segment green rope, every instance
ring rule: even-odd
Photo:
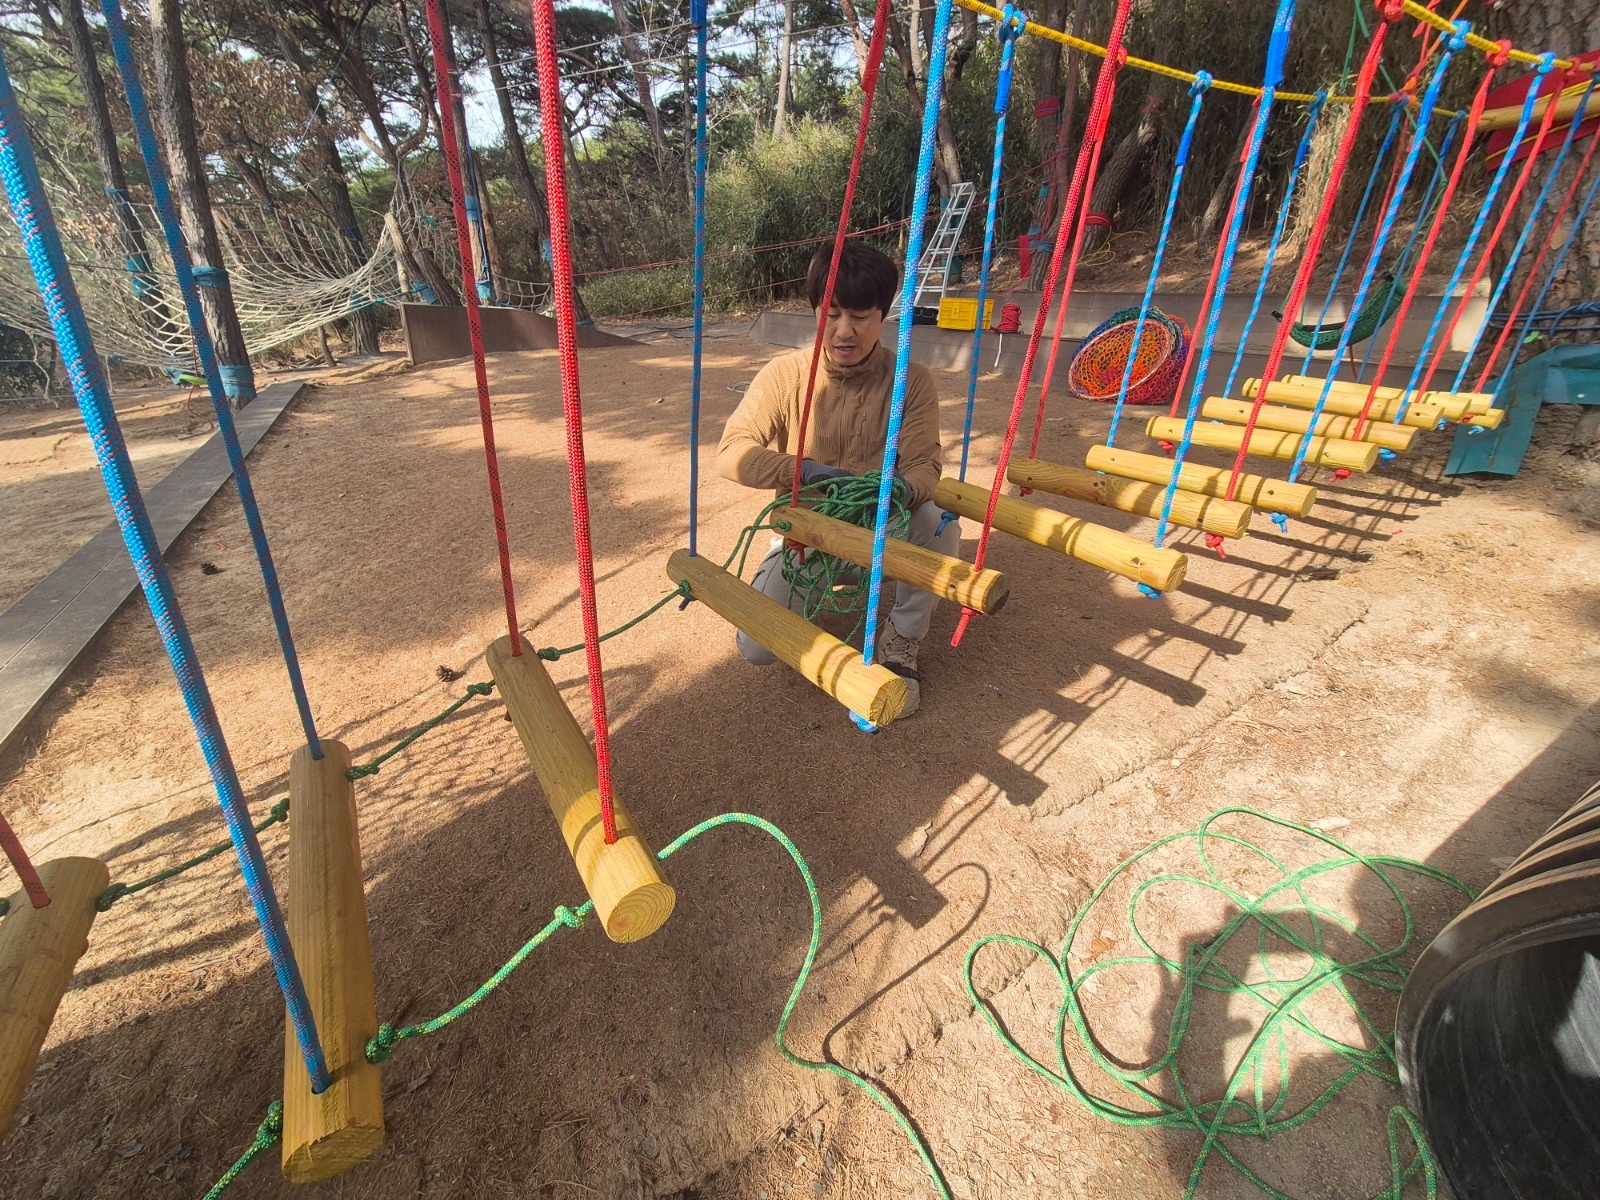
[[[782,565],[784,579],[804,596],[802,615],[810,622],[825,613],[859,615],[852,639],[864,620],[869,584],[868,573],[858,565],[812,549],[799,550],[785,543]],[[870,529],[875,523],[881,473],[875,472],[866,475],[840,478],[836,483],[817,485],[812,511],[851,524]],[[904,540],[909,533],[911,489],[902,479],[896,478],[892,489],[888,536]],[[788,527],[781,517],[774,517],[771,526],[782,532]]]
[[[1401,960],[1416,942],[1416,926],[1410,903],[1391,873],[1407,873],[1447,885],[1471,899],[1471,891],[1452,875],[1420,862],[1389,856],[1364,856],[1323,833],[1254,810],[1228,807],[1207,818],[1198,829],[1166,836],[1122,862],[1095,890],[1073,918],[1059,956],[1033,941],[1007,934],[981,937],[969,950],[963,971],[967,994],[1001,1042],[1019,1061],[1097,1115],[1118,1125],[1191,1131],[1204,1137],[1184,1194],[1195,1197],[1203,1173],[1214,1152],[1273,1200],[1290,1200],[1241,1161],[1226,1139],[1265,1139],[1306,1123],[1353,1081],[1368,1075],[1398,1086],[1393,1030],[1374,1021],[1350,989],[1354,982],[1398,994],[1409,972]],[[1079,995],[1099,972],[1126,967],[1155,968],[1177,981],[1177,995],[1163,1051],[1145,1066],[1125,1066],[1103,1050],[1094,1038]],[[1034,1058],[1015,1041],[990,1003],[979,995],[973,979],[975,961],[986,945],[1021,946],[1052,968],[1063,993],[1055,1024],[1055,1060],[1050,1066]],[[1265,1015],[1219,1099],[1196,1099],[1178,1066],[1197,990],[1244,995],[1259,1004]],[[1078,933],[1108,890],[1150,855],[1179,841],[1194,843],[1204,875],[1161,872],[1136,885],[1128,903],[1127,926],[1145,953],[1108,959],[1075,972],[1069,962]],[[1178,962],[1156,951],[1139,925],[1139,903],[1152,888],[1173,884],[1201,889],[1238,910],[1219,932]],[[1312,900],[1307,889],[1313,879],[1351,868],[1369,872],[1396,901],[1405,923],[1398,945],[1384,946],[1347,917]],[[1435,1167],[1420,1126],[1408,1112],[1396,1107],[1387,1120],[1392,1180],[1378,1200],[1400,1200],[1407,1186],[1421,1175],[1430,1198],[1436,1195]],[[1333,856],[1295,871],[1244,837],[1211,828],[1229,814],[1253,818],[1319,841],[1338,852]],[[1291,1034],[1307,1036],[1333,1052],[1346,1067],[1322,1092],[1291,1113],[1288,1109]],[[1225,883],[1208,852],[1217,845],[1241,849],[1278,873],[1277,881],[1253,897]],[[1330,989],[1344,1002],[1373,1046],[1351,1045],[1316,1028],[1306,1010]],[[1067,1058],[1068,1023],[1097,1071],[1132,1094],[1135,1107],[1096,1095],[1080,1080]],[[1221,960],[1233,937],[1254,931],[1258,979],[1244,979]],[[1356,937],[1371,953],[1353,962],[1340,961],[1327,947],[1325,934]],[[1280,976],[1269,955],[1287,948],[1307,957],[1311,966],[1299,976]],[[1177,1098],[1171,1101],[1151,1082],[1164,1074]],[[1402,1137],[1413,1143],[1410,1156],[1402,1154]]]
[[[1403,299],[1403,290],[1391,271],[1384,275],[1373,292],[1366,299],[1355,318],[1349,343],[1353,344],[1366,341],[1397,311]],[[1317,326],[1310,326],[1296,322],[1291,326],[1290,335],[1301,346],[1311,346],[1314,340],[1317,351],[1336,348],[1341,341],[1346,323],[1341,321]]]
[[[443,723],[457,711],[476,697],[487,696],[496,685],[491,681],[468,685],[463,696],[454,702],[439,714],[420,725],[399,740],[396,744],[373,759],[370,763],[349,768],[345,773],[347,778],[352,781],[378,774],[383,764],[411,745],[429,731]]]
[[[794,1052],[787,1043],[787,1028],[819,955],[822,933],[822,905],[819,889],[806,861],[789,837],[769,821],[749,814],[731,813],[710,818],[691,828],[657,853],[658,860],[664,861],[715,828],[738,823],[768,834],[782,846],[798,869],[806,888],[812,914],[809,947],[776,1026],[775,1045],[785,1060],[804,1069],[829,1073],[862,1091],[890,1116],[918,1153],[941,1200],[952,1200],[951,1192],[923,1137],[897,1104],[867,1078],[831,1061],[808,1059]],[[364,1053],[369,1062],[383,1063],[398,1043],[442,1030],[480,1005],[539,947],[562,928],[580,929],[594,908],[591,900],[576,908],[558,907],[553,918],[500,968],[461,1002],[433,1019],[397,1028],[385,1023],[367,1045]],[[256,1144],[207,1195],[206,1200],[214,1200],[260,1150],[263,1132],[258,1132]]]
[[[113,883],[96,899],[95,907],[98,912],[106,912],[120,899],[160,884],[210,860],[230,849],[232,841],[223,841],[194,857],[135,884]],[[290,801],[286,798],[271,806],[267,817],[254,826],[255,832],[260,833],[275,824],[288,820]]]
[[[283,1105],[281,1100],[274,1100],[269,1107],[267,1115],[259,1127],[253,1143],[205,1194],[204,1200],[217,1200],[234,1181],[245,1171],[258,1156],[276,1145],[282,1135]]]

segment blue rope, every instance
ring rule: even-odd
[[[1405,114],[1404,99],[1391,102],[1391,117],[1362,195],[1358,208],[1329,286],[1301,366],[1301,374],[1309,374],[1322,327],[1326,322],[1338,288],[1342,280],[1382,169],[1387,161]],[[1358,307],[1352,307],[1344,328],[1353,324]],[[1381,238],[1374,241],[1374,251],[1370,257],[1375,258],[1384,243]],[[1293,321],[1295,314],[1286,314],[1285,319]]]
[[[935,11],[913,206],[910,220],[897,333],[897,353],[876,513],[862,660],[869,666],[873,660],[878,625],[889,512],[909,373],[917,267],[922,253],[933,167],[938,117],[942,101],[948,34],[953,0],[938,0]],[[854,712],[852,718],[863,731],[875,731],[875,725]]]
[[[1530,218],[1522,227],[1488,303],[1486,313],[1494,313],[1504,295],[1559,173],[1567,159],[1600,77],[1592,76],[1571,119],[1565,138],[1553,163],[1549,168],[1541,188],[1530,210]],[[1478,328],[1467,350],[1452,386],[1452,391],[1461,391],[1467,374],[1489,324],[1486,319]]]
[[[191,276],[197,286],[220,290],[229,288],[230,284],[228,274],[224,268],[197,263],[193,263],[191,267]]]
[[[1191,107],[1176,153],[1172,180],[1150,272],[1142,300],[1131,346],[1110,421],[1106,445],[1113,446],[1131,383],[1132,374],[1151,309],[1156,288],[1174,220],[1177,201],[1191,150],[1194,133],[1206,93],[1213,82],[1213,76],[1203,70],[1197,72],[1197,80],[1187,89],[1191,99]]]
[[[688,549],[691,556],[697,555],[700,423],[702,388],[706,245],[706,186],[708,170],[708,0],[692,0],[691,14],[696,36],[696,129],[694,205],[693,327],[689,446],[688,520]]]
[[[327,1089],[329,1076],[302,981],[223,734],[147,512],[44,189],[4,57],[0,51],[0,175],[52,330],[87,427],[120,529],[180,687],[222,807],[231,840],[316,1092]]]
[[[1393,192],[1379,226],[1376,245],[1385,245],[1403,205],[1405,192],[1427,140],[1427,124],[1418,122]],[[1309,420],[1307,436],[1300,438],[1287,478],[1294,482],[1302,469],[1311,440],[1332,389],[1337,363],[1346,351],[1354,334],[1354,316],[1341,329],[1333,359],[1335,369],[1329,371]],[[1421,112],[1431,112],[1436,104],[1449,66],[1454,56],[1466,47],[1470,23],[1458,20],[1455,24],[1455,32],[1442,39],[1440,60],[1421,101]],[[1369,257],[1361,276],[1352,304],[1352,314],[1358,311],[1365,302],[1378,268],[1378,254]]]
[[[1312,139],[1327,100],[1328,92],[1319,90],[1307,111],[1307,124],[1299,143],[1267,250],[1265,262],[1248,315],[1240,334],[1235,354],[1222,395],[1232,396],[1235,383],[1241,369],[1249,336],[1262,306],[1279,248],[1291,214],[1295,195],[1304,165],[1309,155]]]
[[[1277,86],[1281,84],[1296,0],[1279,0],[1269,45],[1262,89],[1245,158],[1241,165],[1238,192],[1232,210],[1214,291],[1215,301],[1208,316],[1206,331],[1196,363],[1194,378],[1183,434],[1174,457],[1172,473],[1166,490],[1154,545],[1159,548],[1163,545],[1170,525],[1170,516],[1182,464],[1191,444],[1192,432],[1200,410],[1203,386],[1213,352],[1228,283],[1243,229],[1245,214]]]
[[[1496,382],[1494,406],[1497,406],[1507,383],[1514,373],[1518,348],[1525,343],[1532,331],[1534,323],[1569,254],[1578,241],[1578,234],[1583,230],[1590,210],[1600,193],[1600,168],[1596,173],[1574,218],[1569,232],[1534,301],[1523,320],[1522,330],[1513,344],[1509,358]]]
[[[1403,418],[1426,366],[1445,314],[1452,304],[1452,296],[1468,266],[1493,206],[1532,118],[1540,87],[1535,82],[1530,85],[1516,127],[1485,197],[1448,283],[1444,289],[1415,365],[1403,392],[1396,420]],[[1546,51],[1535,70],[1539,79],[1548,74],[1553,67],[1554,55]]]
[[[976,393],[980,366],[981,344],[998,215],[1004,148],[1016,45],[1026,21],[1011,4],[1006,4],[997,34],[1002,48],[994,107],[996,118],[992,166],[977,298],[977,318],[974,325],[965,414],[958,479],[965,482],[974,420]]]
[[[1393,269],[1396,278],[1403,278],[1409,266],[1413,252],[1424,228],[1428,226],[1433,218],[1433,203],[1440,184],[1446,176],[1448,159],[1453,143],[1466,116],[1465,111],[1458,110],[1449,122],[1438,153],[1433,154],[1434,168],[1419,206],[1418,215],[1406,244]],[[1378,340],[1375,336],[1367,340],[1362,360],[1355,376],[1357,382],[1362,382]]]
[[[102,0],[102,7],[156,207],[186,309],[201,370],[206,379],[211,400],[262,576],[284,663],[311,757],[320,761],[323,756],[274,562],[228,399],[231,384],[238,385],[237,368],[217,363],[214,345],[200,300],[195,269],[177,214],[119,0]]]

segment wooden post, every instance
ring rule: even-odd
[[[1378,460],[1378,448],[1375,444],[1312,436],[1308,437],[1258,428],[1248,438],[1247,454],[1291,461],[1296,455],[1302,441],[1308,442],[1304,460],[1309,465],[1363,472],[1373,470]],[[1244,428],[1210,422],[1198,422],[1190,433],[1191,444],[1236,453],[1246,441]],[[1147,436],[1177,443],[1183,438],[1185,422],[1180,418],[1152,417],[1147,423]]]
[[[1418,402],[1408,406],[1403,416],[1399,415],[1400,399],[1380,397],[1374,400],[1368,415],[1369,421],[1386,421],[1420,429],[1434,429],[1446,415],[1437,405]],[[1266,399],[1272,402],[1307,409],[1314,408],[1321,394],[1321,385],[1275,382],[1266,385]],[[1360,417],[1366,402],[1366,395],[1355,396],[1337,391],[1332,391],[1323,407],[1324,412],[1338,415]],[[1255,400],[1261,390],[1261,380],[1246,379],[1241,392],[1249,400]]]
[[[672,913],[676,893],[661,874],[657,860],[618,795],[612,794],[617,841],[607,846],[602,825],[597,765],[594,750],[559,693],[545,666],[525,638],[521,639],[522,654],[513,656],[510,637],[500,637],[488,648],[487,662],[584,885],[608,936],[619,944],[640,940],[657,930]]]
[[[970,609],[987,614],[998,611],[1009,597],[1009,584],[1002,573],[990,569],[976,570],[968,563],[892,537],[885,544],[884,573],[892,579],[922,589]],[[866,569],[872,564],[873,531],[807,509],[790,507],[775,513],[773,525],[793,540]]]
[[[688,582],[695,598],[855,713],[882,727],[897,718],[906,703],[907,681],[879,663],[865,665],[855,649],[700,556],[690,556],[686,549],[671,554],[666,572],[676,583]]]
[[[1250,474],[1240,474],[1234,500],[1265,510],[1302,518],[1309,515],[1316,501],[1316,490],[1312,486]],[[1095,445],[1087,453],[1086,464],[1089,468],[1120,477],[1154,483],[1166,488],[1172,476],[1174,463],[1168,458]],[[1215,497],[1226,497],[1231,474],[1229,469],[1186,463],[1179,470],[1179,490]]]
[[[364,1049],[378,1027],[354,788],[346,773],[352,764],[349,749],[337,741],[323,740],[323,760],[314,760],[305,746],[292,756],[289,774],[291,804],[286,922],[332,1078],[330,1088],[315,1096],[292,1028],[286,1028],[283,1126],[281,1158],[283,1175],[292,1183],[320,1182],[355,1167],[376,1152],[384,1138],[382,1086],[378,1065],[367,1062]]]
[[[1420,405],[1433,406],[1446,421],[1491,429],[1499,427],[1505,411],[1492,408],[1492,393],[1429,391],[1421,393],[1407,410],[1407,417],[1400,423],[1422,427],[1422,421],[1410,419],[1412,411]],[[1335,411],[1347,415],[1358,415],[1369,394],[1369,386],[1335,379],[1323,411]],[[1281,397],[1272,393],[1276,389],[1282,389],[1315,402],[1322,392],[1324,381],[1313,377],[1287,376],[1281,382],[1269,386],[1269,399],[1292,404],[1287,394]],[[1370,417],[1377,418],[1379,405],[1389,401],[1391,414],[1397,411],[1406,389],[1379,386]],[[1354,412],[1346,411],[1352,398],[1358,402]],[[1332,406],[1335,397],[1343,401],[1339,409]],[[1247,386],[1245,395],[1253,396],[1254,392]],[[1377,419],[1393,420],[1392,415]]]
[[[10,897],[10,913],[0,924],[0,1139],[9,1132],[15,1113],[30,1080],[54,1016],[68,986],[75,965],[87,947],[87,937],[96,914],[95,902],[110,884],[106,864],[94,859],[73,857],[46,862],[38,871],[51,902],[43,908],[34,908],[23,890]]]
[[[1006,476],[1012,484],[1078,499],[1158,520],[1165,504],[1165,488],[1156,484],[1124,479],[1091,470],[1024,458],[1012,460]],[[1253,509],[1248,505],[1180,490],[1174,493],[1169,519],[1172,523],[1234,539],[1246,536]]]
[[[1443,407],[1447,419],[1458,422],[1468,411],[1485,411],[1492,407],[1493,393],[1432,390],[1421,393],[1416,399]],[[1352,381],[1335,379],[1331,390],[1348,395],[1358,395],[1365,399],[1371,389],[1369,385]],[[1284,377],[1284,382],[1316,387],[1320,393],[1325,381],[1316,377],[1289,375]],[[1398,400],[1406,394],[1406,389],[1381,386],[1377,390],[1377,398]]]
[[[1188,560],[1183,553],[1154,546],[1130,535],[1090,523],[1055,510],[1003,495],[997,502],[993,527],[1026,541],[1049,548],[1163,592],[1177,588],[1184,579]],[[981,521],[987,512],[989,490],[948,478],[941,480],[934,494],[935,501],[951,512]]]
[[[1380,421],[1369,421],[1362,427],[1360,437],[1355,436],[1359,418],[1324,413],[1316,418],[1316,432],[1319,436],[1368,442],[1398,452],[1410,449],[1419,429]],[[1310,431],[1313,414],[1308,410],[1266,404],[1255,412],[1256,428],[1303,433]],[[1203,418],[1241,425],[1249,421],[1255,406],[1251,403],[1214,397],[1205,400],[1200,411]]]

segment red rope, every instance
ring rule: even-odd
[[[827,277],[817,316],[817,326],[794,453],[795,458],[790,506],[798,506],[799,501],[806,434],[812,409],[817,372],[822,355],[828,317],[832,302],[869,130],[872,108],[890,14],[890,0],[877,0],[873,30],[862,80],[863,102],[853,154],[843,198]],[[915,271],[917,264],[907,263],[907,270]],[[911,320],[911,314],[901,314],[901,320]]]
[[[1367,428],[1380,385],[1395,353],[1408,313],[1416,296],[1435,245],[1440,235],[1472,150],[1494,76],[1502,63],[1491,62],[1483,77],[1469,110],[1457,156],[1436,210],[1433,222],[1415,261],[1401,304],[1391,319],[1389,336],[1372,376],[1372,383],[1358,419],[1354,436],[1359,439]],[[1263,376],[1264,384],[1269,377]]]
[[[49,905],[50,898],[32,862],[8,821],[0,813],[0,846],[20,880],[33,908],[42,908]]]
[[[588,679],[594,722],[599,798],[606,844],[616,843],[608,722],[600,645],[583,434],[568,196],[562,147],[561,82],[556,52],[557,35],[553,0],[532,0],[532,12],[540,94],[547,99],[541,106],[544,146],[554,148],[546,157],[545,169],[552,244],[552,276],[568,457],[571,499]]]
[[[513,655],[520,655],[521,649],[506,521],[500,478],[475,276],[472,266],[471,238],[464,200],[465,193],[454,119],[460,99],[448,34],[444,26],[440,0],[426,0],[426,11],[440,96],[440,131],[451,191],[464,296],[477,391],[481,427],[498,552],[506,618]]]
[[[1027,345],[976,551],[973,565],[975,570],[982,568],[992,530],[994,516],[1026,400],[1032,369],[1038,354],[1048,313],[1060,277],[1067,244],[1066,225],[1079,207],[1093,154],[1093,146],[1086,142],[1079,149],[1070,188],[1062,208],[1045,288]],[[1115,78],[1125,56],[1121,45],[1131,12],[1132,0],[1119,0],[1107,44],[1107,52],[1099,70],[1087,130],[1103,132]],[[952,638],[952,646],[958,646],[974,612],[964,607]]]
[[[1051,346],[1039,392],[1035,423],[1030,441],[1029,456],[1036,457],[1038,444],[1041,435],[1046,403],[1058,359],[1066,316],[1073,293],[1084,242],[1091,226],[1093,194],[1104,145],[1104,140],[1115,95],[1116,73],[1120,68],[1120,61],[1113,70],[1098,128],[1089,131],[1087,142],[1091,148],[1091,159],[1082,192],[1081,210],[1078,215],[1066,276],[1061,288],[1062,301],[1057,311]]]
[[[1547,104],[1535,141],[1509,194],[1505,198],[1501,214],[1484,246],[1470,281],[1455,308],[1445,333],[1439,340],[1418,390],[1419,395],[1426,392],[1440,364],[1444,352],[1451,343],[1466,308],[1490,264],[1491,258],[1512,218],[1552,128],[1558,105],[1552,101]],[[1538,87],[1537,77],[1530,86]]]
[[[1233,501],[1248,458],[1248,447],[1261,409],[1266,402],[1266,382],[1276,377],[1296,314],[1303,304],[1320,250],[1330,224],[1345,171],[1354,149],[1388,32],[1404,13],[1398,0],[1383,5],[1383,21],[1374,31],[1356,82],[1351,116],[1334,159],[1319,210],[1306,244],[1284,309],[1285,317],[1279,324],[1262,374],[1263,386],[1259,389],[1244,428],[1240,449],[1234,463],[1225,498]]]
[[[1532,263],[1509,316],[1473,389],[1480,392],[1485,390],[1487,382],[1512,331],[1522,313],[1523,307],[1551,248],[1561,222],[1568,211],[1600,142],[1600,136],[1591,136],[1585,153],[1579,164],[1566,193],[1552,220],[1538,252]]]

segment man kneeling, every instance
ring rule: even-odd
[[[899,272],[887,255],[853,240],[844,247],[824,339],[824,352],[816,383],[801,475],[803,486],[882,469],[894,376],[894,358],[878,341],[898,285]],[[799,429],[811,359],[810,348],[785,354],[769,362],[755,378],[727,425],[719,447],[718,468],[723,475],[746,486],[789,493],[796,459],[790,449]],[[895,471],[912,492],[909,541],[952,557],[959,551],[960,529],[931,499],[941,475],[938,399],[932,374],[922,365],[910,364]],[[875,659],[908,680],[908,701],[901,715],[909,716],[919,705],[918,647],[929,628],[936,596],[899,582],[895,601],[878,643]],[[783,539],[776,539],[752,580],[755,589],[801,613],[810,597],[783,578]],[[831,254],[821,251],[810,263],[807,291],[814,314],[821,306]],[[738,634],[737,646],[744,659],[763,666],[775,657],[746,634]]]

